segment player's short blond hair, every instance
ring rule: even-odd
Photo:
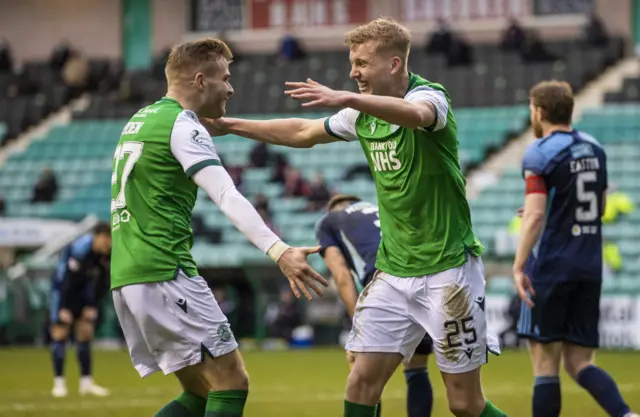
[[[530,91],[530,99],[533,106],[542,109],[542,119],[550,123],[557,124],[571,124],[574,101],[573,91],[571,85],[563,81],[551,80],[541,82],[532,87]]]
[[[165,71],[168,79],[185,72],[192,72],[199,69],[204,65],[223,59],[231,63],[233,56],[230,49],[226,43],[220,39],[208,38],[199,40],[183,43],[172,48],[166,64]]]
[[[358,27],[348,32],[345,37],[345,44],[350,48],[356,45],[359,45],[369,41],[374,41],[378,42],[378,50],[381,51],[396,53],[406,59],[409,55],[410,50],[411,36],[408,29],[390,18],[379,18]]]

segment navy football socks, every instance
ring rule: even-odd
[[[622,417],[630,412],[629,406],[625,403],[613,378],[606,372],[602,369],[594,365],[589,365],[577,374],[576,381],[592,395],[592,396],[609,415],[613,417]]]
[[[560,381],[558,376],[540,376],[535,378],[532,405],[532,413],[533,417],[557,417],[560,415],[561,405],[561,398]]]
[[[404,373],[407,384],[407,417],[427,417],[431,416],[433,401],[433,393],[432,388],[426,368],[419,368],[406,371]]]
[[[54,377],[62,377],[64,372],[65,348],[65,341],[52,341],[51,346],[51,352],[54,371]]]

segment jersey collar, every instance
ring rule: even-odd
[[[414,74],[410,72],[409,73],[409,81],[407,89],[405,93],[405,97],[409,92],[417,80],[417,76]]]
[[[177,104],[180,106],[181,106],[179,102],[176,100],[172,98],[164,96],[159,100],[157,101],[162,102],[162,101],[171,102]]]
[[[563,130],[556,130],[549,133],[544,139],[549,139],[558,134],[565,134],[573,136],[578,132],[574,129],[573,129],[569,131]]]

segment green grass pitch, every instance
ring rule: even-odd
[[[97,382],[111,389],[113,394],[108,398],[80,397],[77,393],[78,376],[74,350],[67,352],[67,379],[70,396],[64,399],[53,399],[49,396],[52,380],[48,351],[41,349],[15,348],[0,351],[0,416],[27,417],[43,416],[60,417],[135,417],[152,416],[154,412],[180,392],[179,386],[173,377],[154,375],[145,380],[140,379],[134,370],[125,351],[94,351],[94,368]],[[343,351],[338,348],[280,352],[246,352],[244,356],[251,379],[251,390],[245,413],[245,417],[326,417],[342,415],[343,394],[347,373]],[[526,352],[507,352],[498,358],[492,357],[483,372],[483,381],[487,397],[513,417],[530,416],[530,401],[532,381],[531,370]],[[598,357],[598,363],[610,372],[618,382],[625,398],[635,411],[640,410],[640,353],[614,352],[601,352]],[[563,404],[562,415],[588,417],[605,416],[593,400],[565,375],[563,375]],[[387,386],[383,399],[383,417],[404,417],[405,383],[399,371]],[[442,384],[432,360],[429,364],[436,398],[433,416],[448,416]]]

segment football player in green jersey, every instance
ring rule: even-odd
[[[410,35],[407,29],[389,19],[377,19],[348,33],[345,42],[350,49],[351,77],[357,82],[361,94],[333,90],[312,80],[287,83],[289,97],[304,101],[303,107],[327,107],[344,109],[325,119],[287,119],[264,121],[229,119],[207,120],[205,124],[213,135],[232,133],[268,143],[296,147],[311,147],[317,144],[342,140],[359,142],[365,152],[377,189],[382,236],[376,262],[377,274],[358,298],[351,334],[345,349],[356,353],[355,363],[348,379],[344,417],[372,417],[384,386],[402,360],[408,361],[427,331],[434,341],[434,352],[445,384],[450,409],[456,416],[475,417],[504,416],[502,412],[483,397],[480,378],[480,367],[487,362],[487,349],[499,354],[497,339],[488,334],[485,310],[484,272],[480,257],[483,247],[472,231],[470,212],[466,197],[466,181],[459,167],[456,123],[447,91],[442,85],[430,82],[408,71],[407,62],[410,46]]]
[[[203,189],[229,219],[251,242],[279,265],[297,297],[301,292],[311,299],[309,288],[320,295],[327,282],[307,264],[306,257],[320,248],[292,248],[283,243],[265,224],[252,205],[237,191],[231,178],[222,166],[211,138],[199,121],[199,117],[220,117],[224,115],[226,102],[234,92],[229,82],[230,51],[224,42],[212,38],[181,44],[171,51],[166,67],[168,90],[166,97],[138,111],[125,126],[117,146],[113,164],[111,213],[113,245],[111,263],[111,281],[115,309],[125,337],[133,364],[143,378],[157,371],[176,375],[184,390],[183,394],[160,410],[155,416],[186,417],[190,416],[241,417],[248,391],[248,378],[232,332],[209,287],[198,271],[190,250],[194,240],[190,222],[199,186]]]

